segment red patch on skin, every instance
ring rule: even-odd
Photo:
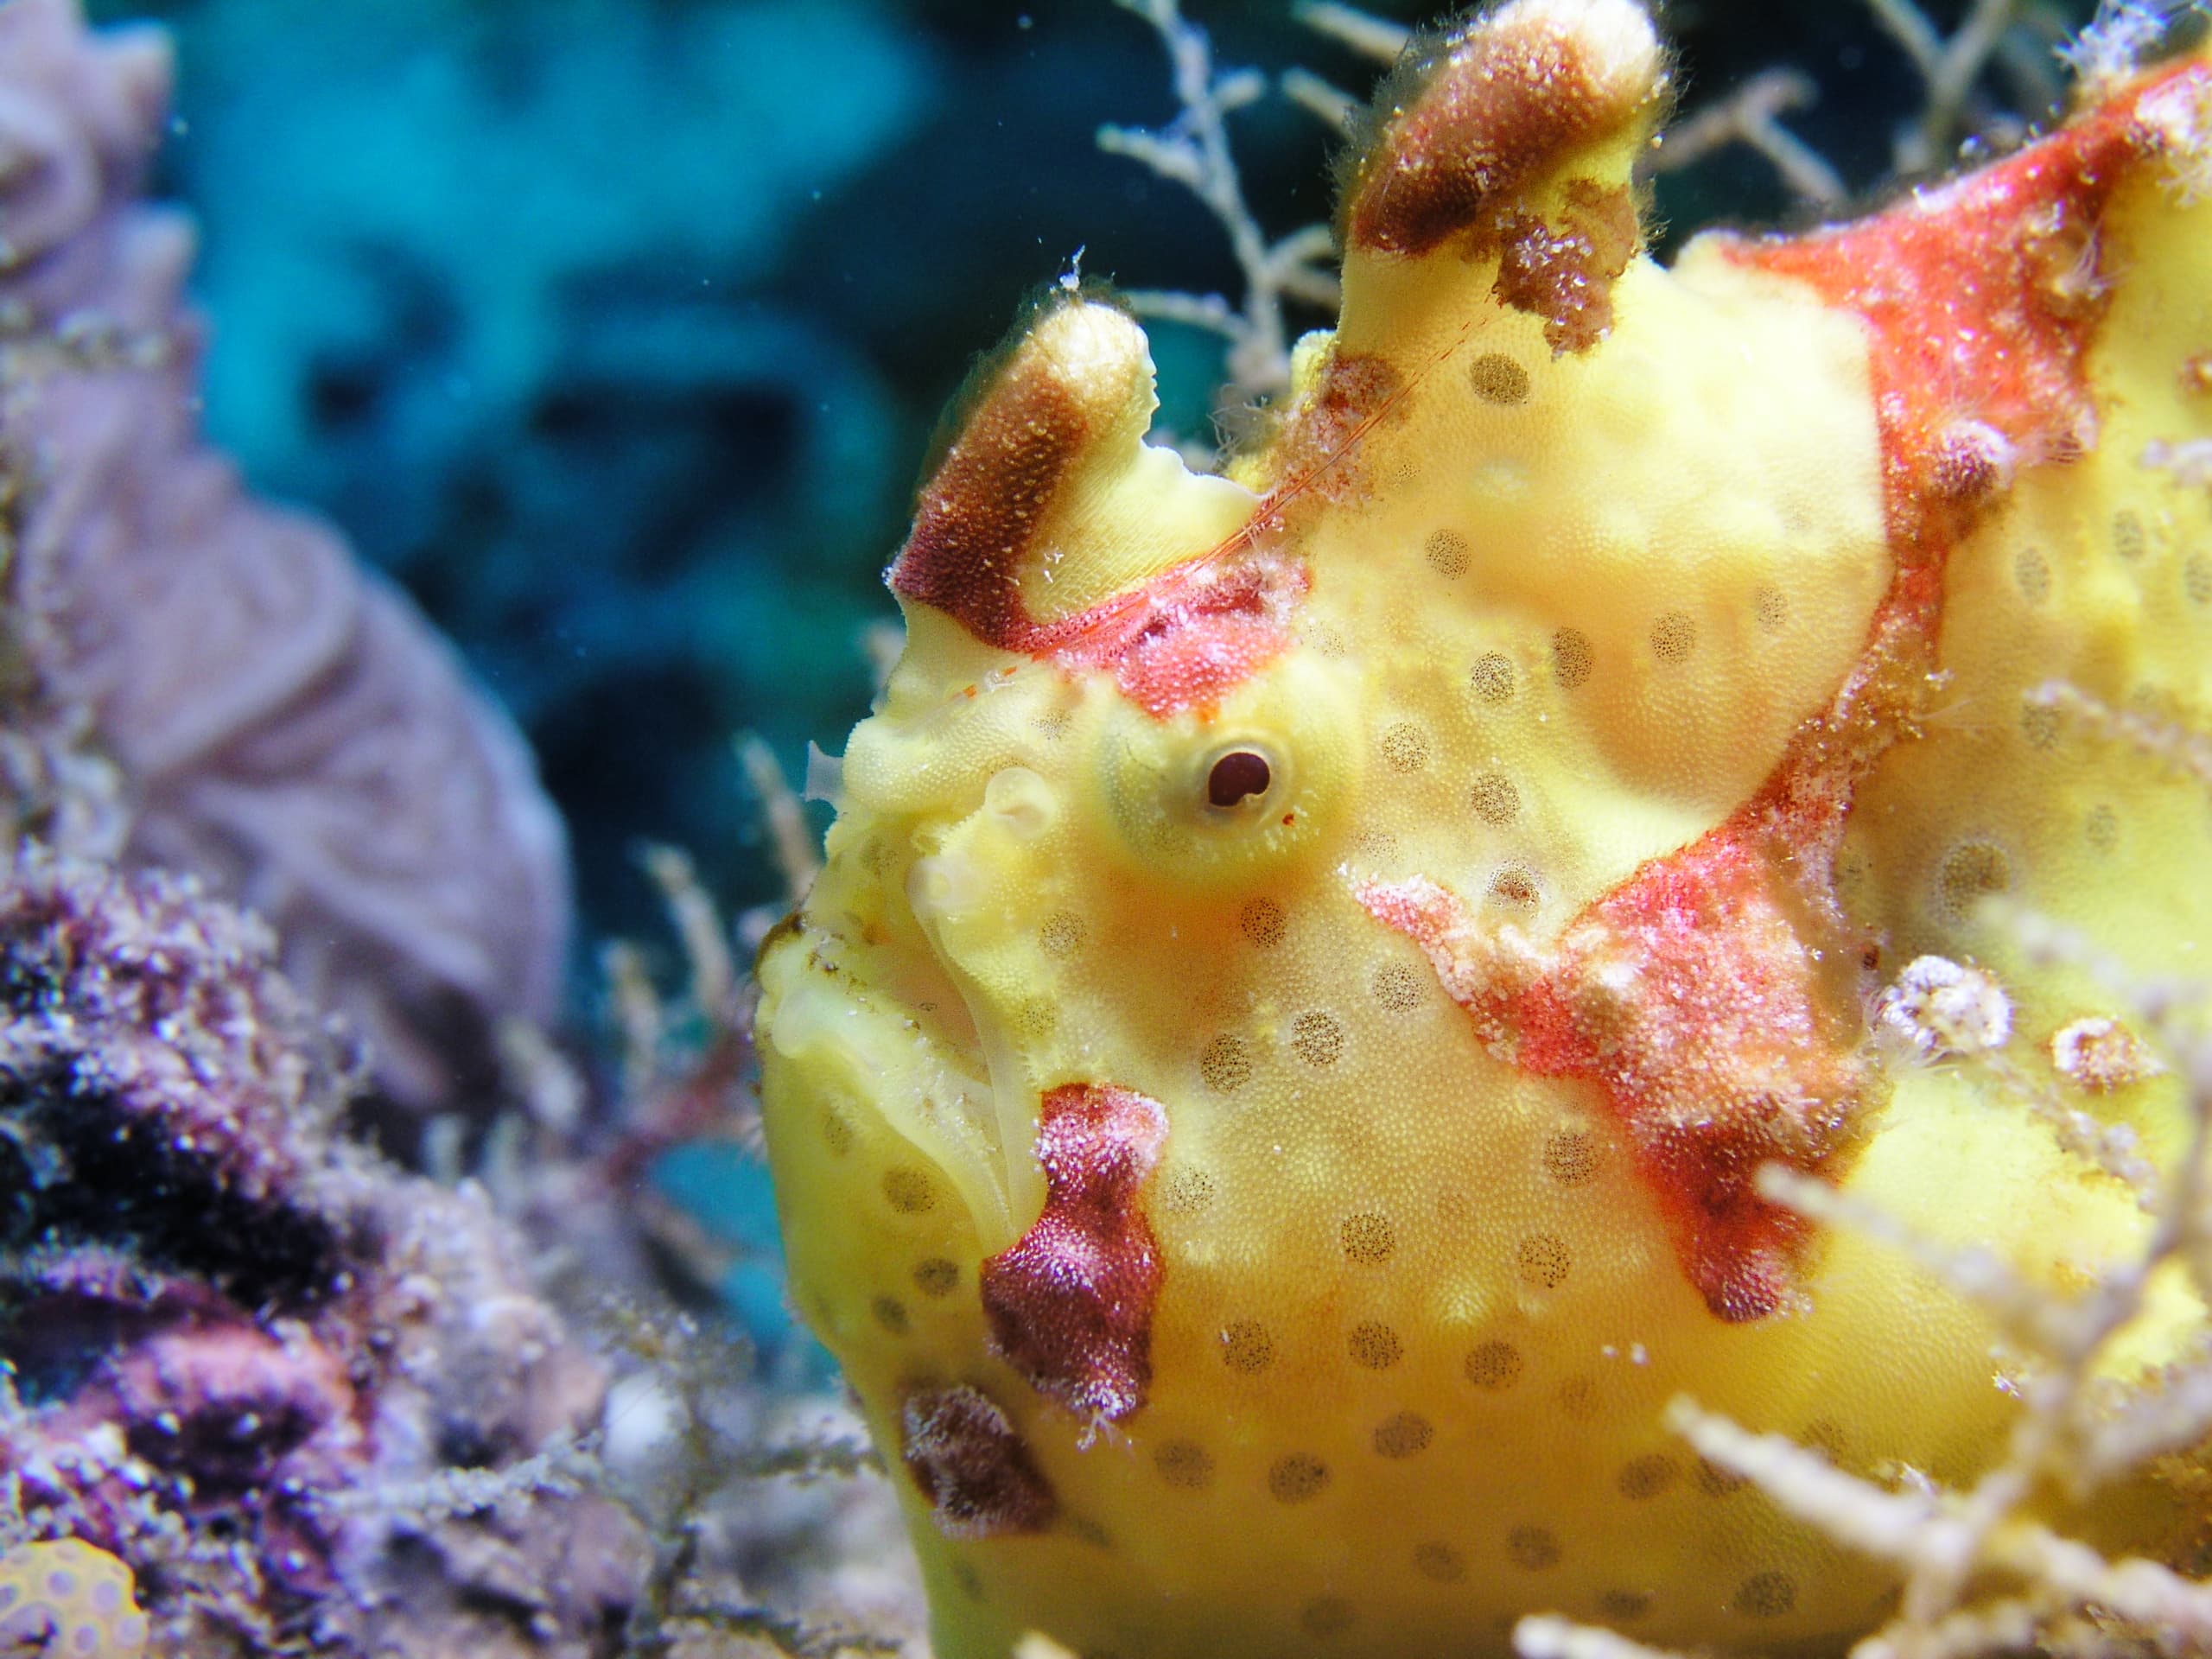
[[[1802,727],[1757,794],[1689,847],[1646,863],[1541,948],[1509,926],[1490,931],[1455,895],[1427,880],[1363,886],[1357,896],[1376,918],[1416,942],[1496,1056],[1537,1074],[1586,1078],[1599,1086],[1667,1219],[1682,1271],[1721,1320],[1755,1320],[1784,1306],[1810,1234],[1803,1219],[1759,1198],[1751,1179],[1763,1161],[1833,1178],[1849,1154],[1868,1082],[1859,1060],[1869,953],[1851,935],[1834,896],[1834,861],[1858,786],[1891,745],[1911,733],[1938,651],[1945,559],[2024,466],[2069,461],[2095,442],[2095,413],[2084,365],[2107,302],[2096,265],[2101,213],[2120,175],[2160,142],[2139,113],[2145,98],[2208,71],[2190,63],[2146,80],[2061,132],[1993,167],[1853,226],[1731,249],[1740,262],[1801,279],[1867,321],[1894,576],[1871,622],[1868,644],[1829,707]]]
[[[1139,1190],[1155,1166],[1167,1131],[1166,1116],[1159,1103],[1133,1091],[1109,1086],[1069,1084],[1044,1095],[1037,1153],[1047,1182],[1047,1198],[1040,1217],[1014,1246],[983,1262],[980,1275],[982,1298],[997,1351],[1035,1388],[1087,1419],[1119,1421],[1142,1406],[1150,1383],[1150,1323],[1163,1272],[1156,1242],[1138,1203]]]
[[[1066,668],[1112,671],[1124,695],[1159,719],[1186,708],[1210,714],[1223,696],[1280,655],[1289,645],[1288,616],[1308,584],[1303,567],[1252,553],[1235,563],[1192,562],[1077,617],[1039,632],[1038,655]]]
[[[1804,944],[1789,894],[1777,893],[1771,862],[1732,833],[1732,823],[1678,854],[1650,862],[1571,924],[1556,946],[1541,952],[1516,936],[1491,936],[1454,895],[1428,880],[1363,886],[1357,896],[1376,918],[1419,944],[1495,1055],[1536,1075],[1585,1078],[1599,1084],[1647,1185],[1661,1202],[1683,1272],[1717,1317],[1732,1323],[1759,1319],[1783,1306],[1806,1228],[1800,1218],[1759,1198],[1751,1179],[1763,1161],[1818,1170],[1844,1145],[1860,1079],[1853,1062],[1855,1001],[1837,995],[1820,957]]]
[[[2142,112],[2148,99],[2209,79],[2203,64],[2186,62],[2147,77],[2061,130],[1982,170],[1924,192],[1863,222],[1792,238],[1738,243],[1727,251],[1737,262],[1808,283],[1828,302],[1866,320],[1884,457],[1891,542],[1901,568],[1942,556],[1970,524],[1974,507],[1997,480],[1986,462],[1959,470],[1960,449],[1976,447],[1968,423],[2001,438],[2016,466],[2071,459],[2095,443],[2097,419],[2084,372],[2087,355],[2108,302],[2107,285],[2098,270],[2101,217],[2115,184],[2164,142]]]
[[[902,1461],[931,1505],[939,1530],[950,1538],[969,1540],[1047,1531],[1058,1515],[1058,1502],[1050,1483],[1037,1468],[1022,1438],[1001,1409],[978,1389],[962,1384],[908,1395],[902,1409]]]

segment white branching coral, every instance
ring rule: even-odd
[[[1178,0],[1116,0],[1154,28],[1167,52],[1181,114],[1160,130],[1107,124],[1096,136],[1102,149],[1135,160],[1195,194],[1225,232],[1246,284],[1241,307],[1222,296],[1137,289],[1125,296],[1137,313],[1208,329],[1229,341],[1224,400],[1244,404],[1287,390],[1290,381],[1287,300],[1332,309],[1338,299],[1332,241],[1325,226],[1306,226],[1276,241],[1268,239],[1246,201],[1227,133],[1227,116],[1265,97],[1269,84],[1256,70],[1218,70],[1205,33],[1182,16]]]

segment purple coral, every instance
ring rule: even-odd
[[[456,658],[397,591],[359,569],[328,526],[247,496],[229,462],[200,442],[195,413],[204,330],[180,298],[194,250],[188,222],[134,200],[165,122],[170,64],[162,36],[143,29],[90,35],[71,0],[0,3],[0,510],[12,515],[11,624],[42,698],[82,715],[121,772],[127,863],[194,870],[269,918],[294,982],[370,1033],[379,1084],[404,1104],[424,1109],[461,1104],[488,1065],[493,1027],[506,1014],[543,1022],[554,1013],[570,915],[564,838],[516,731],[467,684]]]
[[[119,873],[32,849],[0,881],[0,1349],[20,1395],[0,1402],[0,1457],[35,1526],[81,1537],[130,1564],[166,1651],[253,1654],[311,1631],[323,1651],[586,1658],[611,1652],[647,1566],[644,1539],[625,1511],[563,1478],[561,1454],[598,1421],[604,1376],[529,1286],[483,1200],[396,1173],[336,1133],[353,1069],[330,1031],[276,972],[268,931],[175,877]]]

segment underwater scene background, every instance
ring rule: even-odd
[[[150,1652],[518,1654],[921,1651],[920,1607],[893,1515],[823,1353],[785,1307],[770,1195],[751,1135],[742,964],[790,901],[789,795],[868,709],[895,609],[882,583],[944,414],[981,351],[1063,272],[1131,288],[1238,296],[1245,278],[1218,224],[1187,191],[1099,145],[1102,125],[1166,126],[1178,107],[1159,35],[1109,0],[86,0],[96,28],[158,22],[174,40],[176,81],[145,192],[199,227],[182,292],[209,328],[189,414],[255,495],[319,514],[456,647],[468,679],[520,729],[559,825],[541,824],[498,734],[452,713],[487,777],[478,824],[523,824],[530,854],[473,866],[448,825],[437,870],[513,924],[493,967],[446,967],[438,925],[375,922],[302,874],[315,928],[342,913],[431,988],[346,1013],[413,1067],[378,1070],[276,973],[321,988],[255,870],[193,836],[68,845],[66,766],[27,760],[10,914],[7,1288],[0,1296],[16,1542],[72,1531],[135,1566]],[[1753,146],[1724,143],[1653,179],[1660,247],[1712,224],[1801,226],[1891,189],[1902,175],[2042,118],[2063,88],[2055,48],[2091,19],[2089,0],[2015,5],[1936,155],[1911,149],[1929,90],[1879,4],[1681,0],[1662,12],[1689,117],[1770,71],[1790,72],[1781,118],[1840,196],[1826,202]],[[1281,3],[1190,0],[1219,60],[1270,78],[1231,124],[1252,214],[1274,235],[1331,217],[1330,159],[1344,139],[1274,79],[1300,69],[1364,97],[1376,66]],[[1154,321],[1164,429],[1201,451],[1236,428],[1217,335]],[[185,1090],[148,1055],[143,1077],[115,1060],[154,1009],[207,1037]],[[95,1154],[190,1120],[201,1141],[151,1184]],[[165,878],[121,874],[170,862],[268,914],[273,934]],[[28,363],[48,319],[34,286],[7,327]],[[84,225],[123,214],[133,184],[117,163]],[[1995,11],[1961,0],[1926,9],[1940,36]],[[138,373],[124,352],[62,372]],[[140,1650],[105,1612],[99,1652]],[[98,103],[73,69],[40,84]],[[39,709],[35,671],[9,694]],[[20,853],[34,829],[62,855]]]

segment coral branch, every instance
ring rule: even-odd
[[[1241,308],[1217,296],[1193,296],[1141,291],[1129,297],[1140,313],[1196,324],[1230,340],[1225,401],[1244,404],[1287,391],[1289,385],[1288,333],[1282,306],[1287,296],[1309,300],[1323,290],[1308,266],[1315,251],[1310,239],[1297,236],[1271,247],[1246,202],[1227,133],[1226,116],[1264,94],[1266,79],[1250,71],[1217,71],[1205,35],[1181,16],[1179,0],[1116,0],[1154,27],[1168,54],[1181,116],[1161,131],[1109,125],[1100,128],[1096,142],[1107,153],[1128,156],[1194,194],[1223,228],[1246,283]]]
[[[1795,70],[1777,68],[1763,72],[1690,117],[1669,133],[1654,153],[1651,166],[1654,172],[1672,172],[1694,165],[1730,143],[1743,143],[1772,163],[1786,186],[1799,200],[1829,207],[1843,201],[1847,191],[1839,174],[1820,155],[1780,124],[1780,115],[1813,105],[1819,92],[1811,79]]]

